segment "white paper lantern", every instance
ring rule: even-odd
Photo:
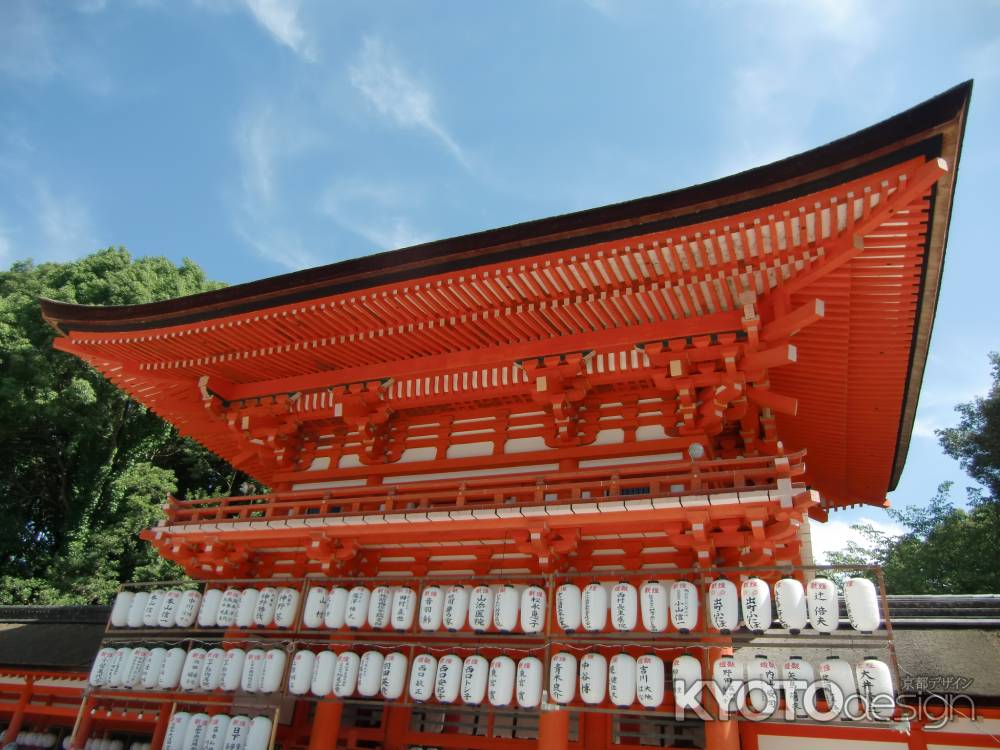
[[[208,715],[204,713],[196,713],[191,715],[186,728],[182,742],[182,746],[183,750],[202,750],[203,745],[206,738],[208,726],[210,719]]]
[[[333,684],[333,692],[336,697],[341,698],[350,697],[354,693],[357,686],[360,663],[360,656],[353,652],[347,651],[340,654],[337,658]]]
[[[738,629],[739,615],[739,596],[735,583],[727,579],[716,579],[709,587],[709,596],[708,615],[711,627],[723,634],[729,634],[734,632]]]
[[[878,595],[874,583],[866,578],[856,577],[847,579],[844,584],[844,599],[849,620],[853,628],[863,633],[870,633],[878,630],[881,624],[881,618]]]
[[[602,704],[605,699],[607,691],[608,667],[607,660],[601,653],[587,653],[579,661],[579,685],[581,698],[584,703],[590,705]]]
[[[420,654],[415,657],[410,674],[408,690],[410,697],[417,702],[426,702],[433,696],[438,663],[436,658],[428,654]]]
[[[609,663],[608,673],[609,695],[613,704],[619,707],[625,708],[629,707],[635,702],[636,694],[636,660],[630,654],[620,653],[613,656]]]
[[[398,632],[407,632],[412,626],[416,609],[417,598],[416,593],[412,588],[402,586],[395,589],[393,593],[392,604],[391,627]]]
[[[251,720],[249,729],[247,735],[245,750],[267,750],[269,745],[272,732],[272,720],[264,716],[257,716]]]
[[[181,590],[174,589],[164,592],[157,623],[159,627],[174,627],[176,623],[176,616],[179,604],[182,594]]]
[[[611,593],[611,618],[614,629],[621,632],[629,632],[635,630],[637,621],[637,614],[638,596],[635,586],[628,582],[623,581],[613,585]]]
[[[126,625],[130,628],[139,628],[143,627],[143,620],[144,614],[150,595],[149,591],[139,591],[134,594],[127,617]]]
[[[562,652],[553,655],[550,660],[549,677],[549,696],[556,703],[565,705],[573,701],[576,691],[578,665],[576,657],[568,652]]]
[[[275,693],[280,689],[287,660],[287,653],[282,649],[278,648],[268,649],[265,654],[260,684],[260,692],[267,694]]]
[[[337,669],[337,654],[329,650],[319,651],[316,657],[309,691],[316,697],[324,697],[332,693]]]
[[[382,669],[384,662],[384,655],[377,651],[371,650],[364,653],[361,657],[359,664],[357,686],[357,692],[364,697],[373,697],[378,695],[381,683]]]
[[[665,667],[662,658],[653,654],[646,654],[639,657],[636,664],[636,692],[639,703],[645,708],[657,708],[663,703],[665,690]]]
[[[244,715],[238,715],[231,718],[227,730],[227,737],[224,746],[224,750],[245,750],[251,723],[250,718]]]
[[[752,577],[744,581],[741,588],[741,597],[744,621],[748,630],[759,635],[770,628],[772,620],[771,601],[771,595],[767,583],[760,578]]]
[[[445,704],[454,703],[458,696],[461,684],[463,661],[459,656],[449,654],[442,657],[438,662],[435,680],[435,688],[434,692],[436,701]]]
[[[453,632],[460,630],[465,624],[468,615],[469,599],[469,591],[467,587],[460,585],[453,585],[448,588],[445,595],[443,609],[443,624],[448,631]]]
[[[418,623],[420,630],[427,632],[434,632],[441,628],[444,605],[444,594],[439,586],[433,585],[425,587],[421,593]]]
[[[500,587],[495,594],[493,605],[493,621],[496,629],[502,633],[509,633],[514,631],[517,626],[520,603],[520,593],[516,586],[507,584]]]
[[[583,629],[588,632],[602,632],[606,626],[609,608],[607,591],[600,583],[594,582],[584,588],[581,599],[581,621]]]
[[[716,659],[713,665],[713,680],[723,695],[731,692],[731,696],[728,702],[720,701],[724,706],[728,703],[727,709],[730,713],[739,711],[745,698],[741,685],[745,680],[744,665],[733,656],[723,656]]]
[[[841,660],[839,656],[831,655],[819,663],[819,677],[824,689],[829,711],[834,715],[844,718],[859,713],[857,703],[859,699],[854,670],[848,662]]]
[[[304,627],[310,629],[317,629],[323,627],[325,614],[329,597],[329,592],[325,587],[317,586],[312,586],[308,591],[305,604],[303,611],[303,618],[302,622]]]
[[[248,628],[253,626],[257,603],[259,596],[259,590],[252,588],[247,588],[242,591],[235,621],[236,628]]]
[[[800,656],[792,655],[782,665],[782,679],[786,682],[785,693],[786,704],[792,706],[796,716],[802,717],[807,716],[805,700],[806,689],[816,681],[815,673],[811,665]],[[796,689],[791,683],[798,681],[805,683],[802,687]]]
[[[492,622],[493,604],[494,595],[492,589],[485,585],[480,585],[473,588],[469,600],[468,620],[470,628],[475,632],[480,633],[489,630]]]
[[[179,683],[180,690],[189,691],[196,691],[199,689],[201,676],[207,654],[207,650],[200,648],[192,648],[187,654],[183,663]]]
[[[536,634],[542,632],[545,628],[547,608],[547,598],[545,590],[541,586],[532,585],[524,588],[520,598],[520,624],[522,632],[526,634]]]
[[[462,668],[462,675],[460,692],[463,701],[466,705],[479,706],[485,699],[488,678],[488,661],[480,655],[471,655],[464,660]]]
[[[248,693],[255,693],[260,691],[263,672],[265,653],[263,649],[255,648],[247,651],[243,667],[240,686],[241,690]]]
[[[873,720],[888,720],[895,714],[895,694],[890,670],[887,664],[873,656],[868,656],[855,667],[855,676],[860,697],[864,704],[867,713]]]
[[[305,649],[295,652],[289,672],[288,691],[294,695],[305,695],[309,693],[316,660],[315,652]]]
[[[670,590],[670,616],[679,632],[685,634],[697,629],[699,606],[699,595],[696,585],[686,581],[677,581],[672,584]]]
[[[188,712],[178,711],[173,714],[168,723],[166,732],[163,743],[163,750],[183,750],[183,740],[191,717]]]
[[[126,627],[128,623],[128,615],[135,596],[134,592],[128,591],[120,591],[115,597],[110,615],[110,624],[114,627]]]
[[[749,703],[754,710],[767,716],[772,714],[777,708],[778,699],[774,684],[779,674],[777,664],[763,654],[757,654],[751,661],[747,663],[746,670]]]
[[[518,706],[522,708],[535,708],[541,703],[543,676],[543,664],[538,658],[529,656],[519,660],[517,666],[515,692]]]
[[[690,688],[702,679],[702,665],[698,659],[688,654],[683,654],[674,659],[672,666],[672,680],[676,705],[682,708],[693,708],[698,704],[702,689],[697,689],[692,693]]]
[[[243,592],[235,588],[228,588],[222,595],[216,617],[216,626],[224,628],[229,628],[235,626],[243,598]]]
[[[166,591],[159,589],[153,589],[149,594],[143,614],[142,626],[147,627],[158,627],[160,610]]]
[[[356,586],[350,590],[347,599],[345,617],[344,621],[348,628],[355,630],[359,629],[364,626],[367,619],[371,597],[371,593],[365,586]]]
[[[253,616],[253,626],[260,628],[267,627],[272,625],[276,611],[277,599],[277,590],[273,587],[264,587],[259,590]]]
[[[391,607],[393,595],[391,587],[386,586],[377,586],[371,591],[367,616],[367,620],[370,627],[377,630],[385,629],[389,624],[392,612]]]
[[[107,684],[110,673],[110,668],[116,653],[116,649],[106,647],[99,650],[92,665],[88,680],[90,685],[96,687],[100,687]]]
[[[216,714],[210,718],[206,732],[203,750],[223,750],[227,737],[230,718],[224,714]]]
[[[277,595],[274,616],[274,625],[280,628],[289,628],[293,626],[297,615],[300,598],[299,591],[293,588],[287,587],[282,587],[277,589]]]
[[[220,648],[214,648],[207,651],[199,683],[199,689],[204,692],[210,692],[220,688],[222,677],[222,668],[226,653],[224,649]]]
[[[402,697],[406,682],[407,656],[400,652],[391,652],[384,657],[379,692],[382,698],[388,700],[397,700]]]
[[[572,633],[579,629],[581,625],[582,593],[579,587],[573,584],[563,584],[557,589],[555,599],[556,619],[559,626],[565,633]]]
[[[516,663],[509,657],[502,655],[495,658],[490,662],[488,680],[488,688],[487,692],[489,703],[495,707],[505,707],[510,706],[513,700],[516,669]]]
[[[157,688],[159,680],[167,654],[167,649],[160,647],[152,648],[144,664],[140,679],[140,685],[142,689],[152,690]]]
[[[127,663],[131,656],[132,649],[129,647],[121,647],[116,650],[109,666],[106,686],[114,688],[122,687]]]
[[[822,578],[816,578],[809,583],[807,590],[807,606],[810,623],[815,631],[822,633],[832,633],[837,629],[839,622],[839,603],[835,584],[830,579]]]
[[[642,584],[639,596],[639,605],[641,610],[643,627],[647,632],[655,633],[664,632],[669,626],[669,597],[667,587],[659,581],[652,580]]]
[[[774,596],[778,619],[782,626],[795,636],[808,625],[808,618],[805,593],[802,583],[793,578],[783,578],[776,583],[774,589]]]
[[[324,616],[324,626],[329,629],[339,629],[345,627],[348,605],[351,598],[349,591],[343,587],[333,587],[330,592]],[[356,594],[355,607],[356,614],[355,621],[363,619],[367,613],[368,602],[364,587],[359,587],[360,591]]]
[[[175,617],[175,623],[177,627],[188,628],[194,624],[199,610],[202,599],[201,593],[196,590],[187,590],[182,592],[178,604]],[[204,724],[207,725],[207,717]]]
[[[223,691],[231,692],[236,690],[240,687],[244,665],[246,660],[246,653],[243,649],[237,648],[232,648],[227,650],[223,662],[220,686]]]
[[[218,623],[218,615],[224,593],[222,589],[207,589],[203,594],[197,617],[197,623],[199,627],[204,628],[216,627]]]

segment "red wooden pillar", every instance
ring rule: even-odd
[[[14,712],[9,725],[3,736],[3,743],[5,744],[13,742],[22,729],[26,706],[29,704],[33,683],[33,677],[29,675],[25,677],[25,684],[22,689]]]
[[[582,741],[584,750],[606,750],[609,743],[609,727],[610,715],[601,713],[588,713],[581,714],[582,728]]]
[[[386,714],[383,724],[384,728],[384,750],[405,750],[410,745],[406,740],[409,729],[411,714],[411,708],[386,704],[384,710]]]
[[[343,705],[340,701],[322,701],[317,703],[307,750],[326,750],[336,746],[337,737],[339,734]]]
[[[80,711],[79,718],[73,732],[71,743],[72,750],[83,750],[87,739],[90,735],[93,723],[93,718],[94,702],[93,698],[88,697],[83,702]],[[159,749],[154,747],[154,750]]]
[[[740,743],[739,723],[736,719],[732,718],[722,721],[717,719],[705,721],[706,750],[740,750]],[[712,670],[715,660],[722,656],[730,656],[734,653],[730,647],[709,648],[703,660],[703,676],[707,679],[712,679]],[[707,709],[715,716],[719,716],[719,709],[709,690],[704,690],[703,695]]]
[[[567,750],[568,746],[569,722],[569,711],[562,709],[542,710],[540,716],[538,745],[539,750]]]
[[[159,706],[156,720],[151,739],[151,750],[158,750],[162,747],[171,717],[172,713],[172,704],[169,702],[162,702]]]

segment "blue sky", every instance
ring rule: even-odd
[[[941,480],[968,481],[938,447],[932,429],[953,422],[952,406],[988,388],[987,350],[1000,348],[994,278],[1000,273],[995,231],[996,176],[1000,167],[1000,3],[881,2],[764,0],[753,2],[646,2],[562,0],[484,4],[247,0],[4,0],[0,5],[0,267],[18,259],[67,260],[111,244],[127,246],[134,254],[194,258],[213,278],[235,283],[418,242],[614,202],[697,183],[799,152],[867,126],[971,77],[976,79],[935,334],[907,468],[893,502],[925,503]],[[859,516],[884,524],[884,513],[870,510],[842,514],[821,533],[829,546]]]

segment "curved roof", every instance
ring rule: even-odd
[[[175,368],[171,373],[197,379],[200,373],[228,382],[236,391],[249,392],[275,370],[270,366],[198,370],[194,365],[215,363],[212,335],[216,328],[251,323],[265,328],[268,319],[317,308],[316,304],[372,299],[432,281],[449,285],[485,269],[498,269],[504,264],[558,264],[586,249],[598,248],[597,255],[667,234],[697,229],[714,232],[728,222],[767,216],[778,207],[786,211],[816,196],[837,202],[837,190],[877,190],[878,184],[864,182],[906,170],[910,178],[922,163],[943,158],[949,169],[923,196],[915,196],[906,254],[897,261],[855,259],[823,281],[821,295],[837,314],[799,348],[824,354],[804,386],[801,371],[783,371],[773,379],[808,403],[819,413],[823,408],[822,378],[842,378],[847,370],[859,369],[862,356],[869,370],[834,403],[836,420],[826,419],[828,434],[813,438],[816,427],[789,416],[778,423],[796,449],[823,440],[832,457],[810,480],[821,486],[830,482],[841,501],[854,494],[867,503],[896,486],[905,459],[936,306],[959,156],[972,85],[969,81],[878,124],[831,143],[775,163],[693,187],[611,205],[409,247],[172,300],[122,307],[91,307],[42,299],[43,317],[70,339],[63,347],[98,365],[102,357],[133,360],[148,371]],[[890,465],[875,468],[852,488],[852,454],[845,442],[851,430],[852,409],[868,414],[885,407],[884,422],[872,437],[885,443],[895,438]],[[323,373],[356,371],[340,362],[295,358],[287,351],[285,361]],[[151,340],[171,350],[167,361],[144,361]],[[346,331],[342,350],[363,361],[354,329]],[[787,279],[802,270],[801,257],[776,270]],[[284,339],[311,328],[303,314],[293,327],[280,333]],[[826,340],[841,335],[839,351],[824,350]],[[854,454],[860,462],[871,452],[860,445]],[[224,455],[228,449],[205,439],[207,446]],[[883,304],[888,286],[893,296],[891,311]],[[842,451],[829,444],[831,437],[845,444]],[[879,356],[893,359],[888,369]],[[831,362],[844,370],[830,373]]]

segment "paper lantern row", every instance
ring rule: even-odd
[[[458,630],[539,633],[546,627],[546,591],[539,586],[508,586],[428,586],[418,595],[414,589],[403,586],[309,588],[304,605],[301,624],[308,629],[360,629],[408,631],[416,621],[419,631]],[[651,580],[638,587],[629,582],[560,585],[555,593],[555,621],[564,632],[602,632],[608,629],[627,633],[641,629],[655,634],[673,628],[682,634],[698,629],[701,597],[697,586],[687,581],[665,582]],[[293,588],[256,588],[196,591],[119,592],[112,609],[111,622],[114,627],[191,627],[196,621],[199,627],[293,627],[298,613],[299,592]],[[816,578],[805,587],[793,577],[776,582],[773,594],[764,580],[752,576],[739,586],[724,577],[709,584],[706,617],[711,628],[725,634],[735,632],[742,624],[756,634],[771,628],[775,619],[793,635],[808,627],[823,634],[837,630],[840,613],[837,586],[831,579]],[[852,628],[869,633],[881,627],[879,601],[874,584],[866,578],[849,578],[844,584],[844,599]]]
[[[23,731],[17,734],[14,740],[15,744],[20,747],[49,748],[54,748],[58,740],[57,736],[52,733],[33,732]],[[114,750],[124,750],[119,747]]]
[[[193,648],[189,651],[179,648],[149,648],[140,647],[102,648],[97,654],[89,676],[90,685],[97,687],[137,690],[181,690],[189,692],[233,691],[240,690],[250,693],[273,693],[280,689],[288,655],[284,649],[214,649]]]
[[[266,750],[270,744],[273,723],[271,718],[264,716],[251,717],[244,715],[229,716],[221,714],[210,716],[204,713],[190,713],[178,711],[174,713],[169,722],[163,744],[163,750]]]

